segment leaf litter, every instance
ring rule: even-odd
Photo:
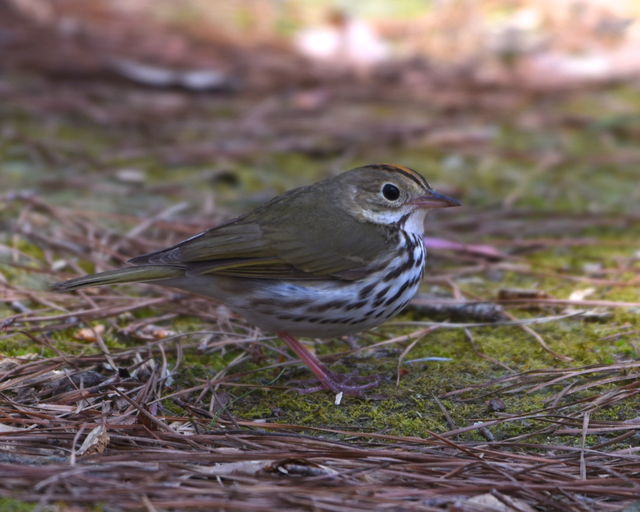
[[[265,97],[245,109],[240,98],[231,95],[223,102],[240,113],[238,122],[196,115],[208,100],[167,91],[149,96],[104,80],[81,91],[62,81],[46,78],[47,97],[16,88],[13,99],[22,112],[55,120],[75,116],[126,132],[116,143],[117,158],[84,149],[82,141],[7,131],[6,142],[25,149],[36,166],[76,169],[30,190],[3,190],[2,262],[0,343],[12,349],[0,357],[0,494],[27,502],[87,507],[100,503],[114,510],[206,509],[239,510],[505,510],[612,511],[636,506],[640,495],[639,364],[629,357],[579,367],[547,340],[544,320],[599,322],[603,342],[637,337],[637,325],[619,311],[637,311],[638,260],[636,239],[629,237],[602,239],[604,230],[632,231],[640,219],[637,210],[572,212],[521,206],[531,187],[580,157],[570,154],[514,152],[495,146],[494,118],[509,117],[514,102],[527,101],[532,91],[505,90],[503,106],[487,91],[491,113],[476,94],[469,94],[462,76],[435,76],[436,90],[450,79],[459,86],[442,98],[425,76],[419,78],[434,95],[428,107],[407,96],[398,85],[382,90],[371,82],[354,86],[342,77],[296,76],[296,85],[308,80],[315,86],[286,98],[272,93],[293,74],[294,65],[283,72],[274,65],[258,87]],[[534,171],[504,196],[502,207],[477,208],[430,224],[435,271],[425,278],[426,290],[411,304],[412,318],[432,317],[438,322],[390,326],[374,336],[374,343],[322,358],[333,362],[393,348],[393,376],[404,394],[408,367],[438,363],[437,357],[406,359],[426,340],[452,326],[499,377],[481,376],[468,385],[461,379],[431,395],[432,414],[443,416],[442,427],[410,435],[362,424],[330,424],[321,419],[279,422],[274,412],[245,417],[237,403],[256,389],[286,391],[278,376],[297,363],[279,347],[215,303],[160,289],[141,294],[135,287],[89,290],[70,297],[45,291],[43,283],[124,263],[130,256],[168,245],[224,219],[228,212],[213,200],[194,213],[182,200],[198,198],[189,188],[205,179],[247,183],[238,168],[270,160],[263,155],[295,155],[328,160],[330,169],[365,157],[375,144],[389,151],[435,148],[482,160],[486,151],[510,157],[513,165],[541,158]],[[484,352],[476,331],[491,328],[522,332],[551,353],[546,368],[530,369]],[[42,186],[115,197],[123,190],[144,202],[138,188],[147,181],[154,194],[171,196],[170,204],[150,202],[139,205],[152,213],[143,219],[126,207],[110,209],[44,196]],[[611,265],[584,266],[529,259],[529,255],[606,246],[623,254]],[[153,167],[140,171],[131,163],[150,154],[162,166],[212,166],[213,170],[164,185],[151,179]],[[373,123],[354,101],[393,101],[403,116]],[[593,127],[594,120],[552,108],[539,115],[548,125]],[[226,364],[186,378],[193,354],[223,354]],[[599,166],[617,162],[635,166],[639,156],[629,147],[599,155]],[[484,414],[455,415],[453,404],[489,403]],[[539,397],[532,407],[511,410],[510,397]],[[84,76],[103,76],[99,61],[89,54]],[[470,115],[452,123],[450,112],[471,107]],[[55,70],[45,55],[30,70]],[[509,287],[485,285],[508,273]],[[410,117],[417,104],[429,109],[430,116]],[[198,329],[182,328],[181,319],[196,319]],[[19,51],[9,62],[24,70]],[[370,408],[385,397],[373,397],[364,402]],[[604,307],[608,316],[588,314]],[[255,374],[269,376],[256,385]],[[403,397],[390,395],[406,408]]]
[[[606,451],[606,447],[639,436],[640,420],[606,421],[592,419],[590,413],[638,396],[638,363],[632,362],[577,368],[539,370],[513,374],[472,388],[460,389],[441,395],[441,399],[472,397],[532,393],[548,388],[559,390],[539,410],[525,414],[499,413],[499,419],[477,419],[472,424],[418,437],[240,419],[225,404],[225,385],[234,385],[234,373],[224,372],[191,389],[177,390],[171,386],[172,374],[179,371],[178,364],[169,370],[166,361],[199,345],[203,336],[212,336],[207,350],[256,341],[249,330],[243,338],[234,318],[232,330],[148,335],[177,315],[189,315],[209,322],[218,316],[213,304],[199,299],[174,302],[171,291],[157,290],[153,298],[130,296],[123,289],[92,291],[73,297],[4,284],[3,301],[24,301],[30,307],[3,320],[3,337],[21,335],[50,348],[52,334],[74,328],[76,340],[99,348],[92,354],[58,349],[53,357],[39,354],[3,358],[0,367],[0,487],[4,494],[30,501],[34,492],[50,501],[83,504],[103,502],[126,509],[154,508],[203,508],[256,509],[365,510],[387,506],[397,510],[477,510],[486,495],[504,504],[504,510],[525,510],[530,504],[550,510],[618,510],[621,503],[633,503],[640,491],[640,459],[637,449],[629,447]],[[37,238],[47,251],[59,251],[59,245],[46,246],[49,239],[71,239],[79,247],[90,247],[102,229],[81,213],[37,201],[30,203],[32,215],[44,208],[53,219]],[[528,307],[541,305],[630,306],[609,301],[583,301],[584,290],[578,290],[572,299],[554,301],[533,293],[499,301]],[[114,349],[98,341],[117,317],[126,318],[120,331],[151,339],[146,344]],[[474,431],[487,431],[497,424],[529,423],[528,433],[498,440],[470,441],[459,437]],[[111,255],[117,262],[126,259],[122,251],[147,250],[158,244],[138,236],[134,243],[123,237]],[[527,326],[576,316],[571,312],[553,316],[493,322]],[[527,442],[541,436],[575,437],[578,442],[554,445]],[[430,324],[413,335],[380,342],[386,344],[425,337],[434,327]],[[131,312],[152,307],[161,311],[155,316],[134,321]],[[467,328],[493,324],[468,322],[460,325],[436,322],[437,327]],[[588,436],[614,435],[597,445],[584,444]],[[49,270],[46,266],[36,269],[56,279],[67,269]],[[158,217],[153,222],[162,222],[164,236],[171,231],[172,221]],[[206,389],[222,400],[208,403]],[[179,405],[181,413],[173,412],[170,402]],[[98,252],[82,250],[83,259]],[[77,327],[98,320],[92,327]],[[17,229],[26,238],[30,231]],[[413,346],[408,345],[399,362]]]

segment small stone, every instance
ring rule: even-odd
[[[603,267],[602,263],[598,262],[590,262],[586,263],[583,263],[581,266],[584,273],[591,275],[598,275],[602,273]]]
[[[503,400],[498,398],[490,399],[487,403],[488,409],[493,412],[501,412],[506,410],[506,406]]]
[[[145,182],[146,176],[144,172],[140,169],[128,168],[124,168],[116,171],[115,175],[118,180],[122,182],[129,183],[139,184]]]

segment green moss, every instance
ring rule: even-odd
[[[395,376],[400,346],[395,356],[371,359],[359,359],[355,365],[362,373],[382,375],[388,378],[377,391],[384,400],[371,400],[347,397],[340,406],[333,405],[332,397],[316,395],[312,398],[293,394],[257,393],[233,407],[234,412],[242,417],[355,430],[364,430],[414,436],[427,436],[429,431],[442,432],[451,429],[440,408],[432,398],[456,389],[477,385],[493,377],[506,374],[504,370],[480,358],[471,348],[462,331],[441,329],[430,334],[414,346],[407,358],[414,359],[431,356],[448,357],[453,361],[405,365],[399,388],[390,382]],[[614,343],[602,342],[602,338],[616,325],[637,325],[639,314],[622,309],[615,309],[609,321],[590,321],[579,317],[532,326],[555,351],[571,356],[574,362],[560,362],[540,347],[533,337],[518,327],[485,327],[472,330],[475,342],[482,352],[502,362],[516,371],[612,363],[635,354],[636,349],[624,336]],[[583,262],[595,261],[613,268],[620,257],[629,257],[629,249],[614,243],[627,238],[624,231],[600,229],[598,235],[604,242],[597,246],[551,248],[526,256],[533,268],[539,266],[580,274]],[[462,285],[462,289],[475,296],[494,297],[499,288],[533,288],[543,290],[556,297],[567,298],[571,292],[587,285],[553,277],[541,277],[506,271],[500,280],[474,280]],[[475,421],[498,418],[498,414],[489,412],[486,405],[487,397],[476,391],[476,399],[466,397],[441,401],[455,425],[467,426]],[[508,414],[526,414],[538,411],[562,388],[552,387],[533,394],[505,395],[497,388],[494,395],[502,397]],[[490,427],[492,434],[499,439],[525,434],[544,426],[533,420],[521,420]],[[599,409],[591,418],[623,420],[633,417],[639,400],[632,399],[619,406]],[[599,287],[593,297],[609,300],[640,301],[636,287],[605,288]],[[407,331],[391,323],[377,330],[385,337],[397,336]],[[516,314],[522,318],[546,315],[545,311],[521,311]],[[462,436],[466,439],[482,439],[476,431]],[[589,396],[592,390],[571,397],[575,400]],[[600,386],[596,392],[604,392],[612,387]],[[273,411],[278,411],[277,419],[273,419]],[[398,321],[411,318],[407,314]]]
[[[11,498],[4,498],[0,497],[0,509],[4,512],[30,512],[36,509],[36,507],[40,510],[52,510],[48,506],[43,509],[35,504],[31,503],[27,503],[22,501]]]
[[[35,503],[31,503],[12,498],[0,497],[0,510],[3,512],[30,512],[36,510],[39,512],[61,512],[69,510],[69,506],[64,503],[49,504]],[[89,506],[83,506],[82,510],[85,510],[91,512],[100,512],[106,509],[102,504],[93,504]]]
[[[640,302],[639,287],[595,285],[560,276],[586,276],[585,264],[599,264],[604,279],[613,274],[620,282],[638,277],[640,263],[629,263],[640,238],[640,225],[632,220],[640,202],[635,162],[640,121],[633,113],[640,104],[640,95],[630,86],[601,92],[576,93],[547,105],[550,126],[538,129],[520,120],[534,108],[526,102],[505,114],[469,114],[469,118],[446,117],[452,127],[475,123],[489,135],[486,145],[463,147],[408,142],[406,146],[354,144],[347,157],[331,153],[342,144],[337,135],[311,131],[308,135],[322,158],[302,151],[281,151],[277,131],[254,140],[257,150],[236,158],[211,154],[192,158],[187,150],[183,161],[163,152],[165,144],[196,146],[210,142],[211,119],[237,119],[256,107],[239,98],[202,98],[202,116],[145,126],[140,123],[100,124],[79,116],[60,117],[45,122],[8,105],[0,106],[3,121],[17,136],[0,141],[1,174],[8,189],[32,188],[52,203],[86,210],[148,215],[184,199],[197,207],[210,196],[230,212],[240,213],[282,191],[323,178],[333,171],[373,161],[397,161],[423,171],[435,186],[454,190],[467,204],[479,210],[500,208],[506,199],[531,213],[523,221],[535,227],[533,237],[593,238],[596,244],[579,246],[550,246],[514,253],[512,262],[529,266],[531,273],[494,269],[454,280],[465,295],[492,301],[504,287],[541,290],[556,298],[567,299],[573,291],[595,286],[591,299]],[[336,371],[382,376],[382,384],[364,398],[346,397],[338,407],[330,394],[299,395],[292,390],[295,379],[311,377],[301,366],[261,370],[278,359],[270,350],[233,368],[240,382],[256,388],[223,388],[232,395],[229,410],[238,418],[423,437],[452,428],[440,407],[444,407],[456,428],[509,415],[536,413],[569,382],[531,393],[481,385],[513,372],[617,362],[639,357],[638,334],[624,334],[609,340],[610,334],[640,328],[638,309],[616,309],[601,321],[578,317],[532,326],[553,350],[574,358],[571,363],[559,361],[542,349],[532,336],[516,326],[491,326],[471,329],[478,355],[460,329],[439,329],[418,342],[405,359],[446,356],[452,361],[403,364],[399,386],[395,386],[398,358],[408,343],[341,359],[330,365]],[[28,269],[13,267],[3,254],[2,274],[10,284],[42,291],[50,279],[30,270],[50,262],[50,254],[63,258],[77,256],[44,246],[26,236],[1,235],[3,243],[26,253],[19,263]],[[203,352],[191,344],[184,352],[174,386],[177,390],[194,385],[224,369],[245,347],[229,347],[222,351]],[[341,115],[383,124],[441,116],[434,105],[417,112],[414,105],[349,103],[339,104]],[[14,356],[35,353],[44,357],[56,355],[53,349],[19,334],[0,339],[0,354]],[[136,310],[131,317],[106,320],[105,341],[113,352],[143,343],[132,338],[118,335],[111,322],[124,326],[133,319],[153,317],[157,310]],[[556,228],[551,211],[559,216],[575,213],[577,219],[601,212],[626,215],[628,221],[606,222],[594,215],[592,225],[567,233]],[[68,354],[97,353],[97,346],[72,339],[78,326],[49,335],[56,349]],[[638,398],[632,397],[593,412],[592,420],[623,420],[637,417]],[[430,319],[406,314],[371,333],[360,335],[362,346],[412,331],[401,321]],[[525,434],[545,426],[531,419],[507,422],[488,428],[498,440]],[[430,261],[429,273],[436,276],[460,267],[448,254],[436,254]],[[113,173],[124,166],[142,170],[147,186],[123,183]],[[178,333],[211,329],[198,319],[180,317],[170,327]],[[19,203],[0,204],[0,223],[9,228],[22,211]],[[210,184],[207,173],[220,168],[230,169],[238,184]],[[511,310],[519,319],[562,313],[563,307]],[[491,244],[492,238],[478,240],[474,226],[471,234],[447,233],[434,221],[439,236]],[[614,389],[614,383],[569,396],[566,405]],[[317,346],[320,356],[344,351],[341,341],[331,340]],[[131,222],[101,218],[100,223],[122,234],[132,227]],[[579,436],[538,437],[538,442],[580,443]],[[486,403],[492,396],[504,400],[505,412],[491,412]],[[51,173],[72,185],[53,189],[48,185]],[[563,121],[570,116],[586,119],[580,127]],[[484,440],[476,430],[460,437],[466,440]],[[508,240],[521,234],[517,229],[500,235]],[[79,264],[87,271],[93,271],[91,262],[80,259]],[[0,303],[0,316],[16,313]],[[446,393],[469,387],[471,391],[452,395]],[[596,444],[603,439],[589,436],[588,444]],[[548,155],[559,155],[547,168]],[[177,410],[175,403],[165,403],[167,410]],[[566,409],[577,414],[579,404]],[[95,186],[73,185],[74,180]],[[503,364],[486,361],[483,354]],[[26,307],[39,307],[25,299]],[[139,145],[144,151],[127,151]],[[629,265],[620,273],[621,261]],[[323,115],[331,116],[331,104]],[[176,362],[168,352],[170,366]]]

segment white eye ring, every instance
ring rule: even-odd
[[[381,194],[387,201],[394,202],[398,200],[400,196],[400,190],[397,186],[392,183],[385,183],[381,188]]]

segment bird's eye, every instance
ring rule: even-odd
[[[381,192],[384,198],[390,201],[396,201],[400,196],[400,191],[397,186],[390,183],[387,183],[383,185]]]

